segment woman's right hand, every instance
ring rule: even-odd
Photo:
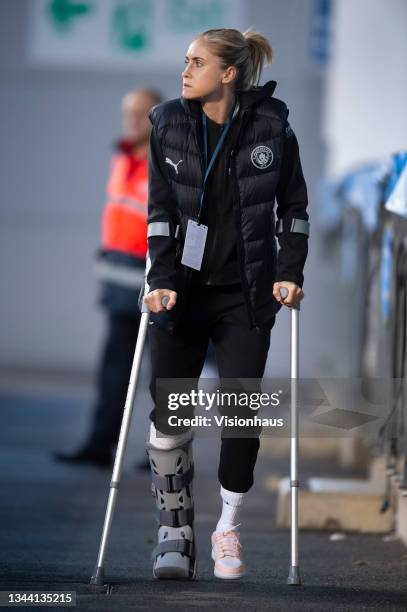
[[[175,306],[177,299],[177,293],[174,291],[166,289],[155,289],[144,296],[143,301],[147,306],[150,312],[157,313],[163,312],[167,310],[171,310]],[[169,301],[166,308],[162,305],[162,300],[165,296],[169,296]]]

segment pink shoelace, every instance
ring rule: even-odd
[[[233,530],[229,530],[227,531],[214,534],[214,541],[217,546],[217,550],[216,554],[217,558],[221,558],[227,556],[235,557],[239,557],[242,546],[239,540],[239,533]]]

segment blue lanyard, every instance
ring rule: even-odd
[[[201,215],[202,215],[206,185],[208,177],[221,148],[232,123],[233,112],[235,107],[233,107],[229,115],[228,120],[222,132],[208,165],[208,147],[207,124],[207,117],[201,108],[202,115],[203,133],[204,146],[205,166],[206,169],[202,188],[198,218],[198,224],[200,224]]]

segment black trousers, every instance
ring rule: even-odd
[[[149,417],[155,424],[157,413],[156,382],[157,378],[190,378],[199,379],[204,363],[209,340],[213,343],[220,378],[263,378],[270,342],[270,332],[275,322],[275,316],[269,328],[250,329],[248,315],[240,285],[218,286],[196,285],[188,292],[182,325],[172,334],[151,320],[148,328],[152,370],[150,390],[155,406]],[[218,479],[224,488],[237,492],[247,492],[253,484],[253,474],[259,448],[259,437],[229,437],[222,435],[218,475]]]
[[[123,313],[109,312],[107,334],[98,369],[97,380],[97,397],[93,412],[92,422],[87,444],[98,452],[110,452],[113,446],[118,442],[129,381],[141,316],[137,310],[134,315]]]

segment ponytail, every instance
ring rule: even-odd
[[[257,32],[249,29],[243,32],[243,36],[246,40],[249,47],[250,53],[251,66],[247,68],[246,74],[242,84],[244,85],[243,89],[247,89],[253,86],[258,86],[263,67],[265,63],[271,64],[273,55],[271,46],[267,39],[264,36]]]

